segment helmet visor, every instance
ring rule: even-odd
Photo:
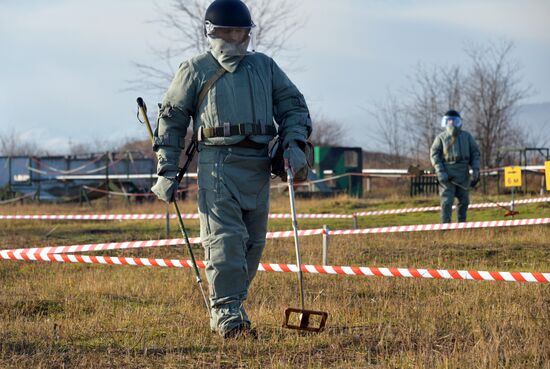
[[[451,127],[460,128],[462,125],[462,121],[460,117],[454,116],[444,116],[441,121],[441,127],[443,128],[453,126]]]
[[[206,35],[211,47],[227,55],[244,55],[255,52],[255,24],[251,27],[236,27],[215,25],[206,20],[205,25]]]

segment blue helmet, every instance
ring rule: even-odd
[[[451,125],[456,128],[460,128],[462,126],[462,122],[460,114],[456,111],[454,110],[450,110],[446,112],[441,121],[441,127],[443,128],[447,127]]]

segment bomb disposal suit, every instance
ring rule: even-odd
[[[206,274],[209,284],[211,311],[211,329],[226,338],[236,331],[250,330],[250,322],[243,307],[250,284],[256,273],[265,244],[269,207],[270,163],[268,144],[278,133],[286,150],[284,155],[294,173],[306,168],[306,159],[301,147],[311,133],[311,120],[304,97],[271,57],[252,50],[254,25],[247,7],[239,0],[217,0],[210,5],[205,16],[205,34],[210,45],[210,50],[181,64],[163,100],[159,113],[154,148],[158,157],[158,180],[152,190],[164,201],[171,202],[177,187],[175,177],[185,134],[192,119],[194,134],[198,141],[198,208],[200,215],[200,233],[207,263]],[[219,78],[212,84],[213,76],[220,72]],[[200,92],[206,93],[201,101]]]
[[[441,202],[441,223],[450,223],[454,198],[458,197],[457,216],[458,222],[466,222],[469,203],[469,188],[474,187],[480,180],[480,153],[479,148],[474,138],[469,132],[462,130],[462,121],[460,116],[455,110],[450,110],[443,116],[441,126],[446,129],[436,137],[431,148],[431,162],[435,169],[439,181]],[[472,180],[470,182],[469,171],[470,166],[473,172]]]

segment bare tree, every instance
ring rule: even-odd
[[[418,65],[411,79],[411,86],[405,94],[404,103],[400,103],[390,93],[386,103],[375,106],[371,111],[379,126],[378,135],[385,144],[389,153],[396,154],[408,150],[419,162],[428,157],[430,148],[436,136],[441,130],[439,124],[441,117],[447,110],[452,109],[462,112],[465,119],[467,129],[473,133],[480,145],[483,165],[487,167],[495,165],[507,147],[520,147],[535,140],[513,122],[521,101],[529,95],[531,87],[523,87],[520,74],[521,68],[516,62],[510,60],[510,55],[514,45],[510,42],[499,42],[484,47],[472,45],[465,50],[472,64],[462,70],[458,65],[445,67]],[[387,122],[403,121],[411,128],[404,130]]]
[[[142,153],[146,157],[156,159],[156,155],[153,151],[152,145],[150,140],[148,139],[141,140],[137,139],[127,139],[118,149],[119,152],[131,151],[132,152],[138,152]]]
[[[157,5],[159,16],[155,23],[159,24],[165,32],[164,38],[170,41],[172,46],[160,50],[152,48],[159,62],[154,65],[139,63],[134,63],[140,75],[139,79],[129,81],[129,89],[142,89],[155,90],[161,93],[165,91],[175,72],[175,67],[193,54],[205,52],[208,48],[207,40],[204,34],[204,14],[211,0],[171,0],[167,4]],[[296,3],[290,0],[246,0],[257,28],[256,35],[256,49],[274,56],[286,50],[287,40],[298,28],[299,24],[297,20]]]
[[[96,138],[90,138],[85,142],[75,142],[69,141],[69,148],[68,153],[71,155],[79,155],[96,153],[113,152],[118,151],[118,142],[115,140],[110,140],[102,138],[94,137]]]
[[[411,78],[412,86],[409,92],[410,98],[403,109],[408,113],[404,116],[409,120],[408,124],[413,128],[406,131],[409,136],[407,140],[411,143],[411,153],[417,157],[426,157],[435,138],[440,131],[440,119],[445,112],[450,109],[461,111],[465,105],[463,94],[463,79],[461,69],[457,66],[443,67],[418,65]]]
[[[346,140],[346,135],[345,130],[342,124],[336,121],[321,116],[313,119],[313,130],[311,135],[309,139],[313,145],[318,146],[342,146]]]
[[[483,166],[488,167],[496,164],[498,150],[507,146],[521,143],[521,130],[514,126],[513,120],[521,101],[527,97],[530,92],[530,87],[521,87],[521,81],[519,73],[521,69],[517,62],[510,61],[510,55],[514,45],[510,42],[502,42],[484,47],[475,46],[469,47],[466,51],[472,63],[472,67],[468,75],[465,89],[468,101],[469,119],[472,124],[474,132],[480,146]]]
[[[12,128],[11,130],[0,133],[0,154],[7,156],[18,156],[39,155],[43,153],[43,151],[36,142],[25,139],[22,134],[17,132]]]
[[[406,127],[404,127],[406,117],[403,113],[403,108],[396,96],[389,92],[385,101],[373,104],[373,107],[367,110],[376,122],[377,128],[376,136],[378,136],[381,142],[386,148],[386,152],[395,157],[397,165],[400,161],[407,149],[406,144]]]

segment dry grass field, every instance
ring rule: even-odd
[[[395,368],[550,368],[550,288],[549,284],[414,279],[349,276],[305,275],[307,306],[330,313],[326,331],[316,335],[301,334],[281,328],[284,309],[300,305],[296,274],[259,273],[251,289],[247,310],[259,333],[259,339],[224,340],[209,332],[206,313],[191,270],[180,269],[10,261],[0,261],[0,368]],[[329,260],[330,265],[550,272],[550,225],[525,227],[331,237]],[[165,238],[163,221],[86,222],[68,221],[0,221],[0,249]],[[341,197],[321,200],[298,200],[298,212],[341,212],[437,205],[437,198],[414,201],[408,198],[392,198],[383,201]],[[74,205],[13,205],[0,208],[2,214],[124,213],[161,212],[166,209],[160,202],[132,207],[112,203],[108,211],[103,203],[97,203],[93,209]],[[359,227],[406,224],[438,223],[437,212],[360,218]],[[96,253],[106,255],[189,259],[183,246]],[[294,263],[294,247],[292,239],[269,240],[262,262]],[[321,264],[321,236],[302,238],[303,263]],[[351,228],[352,220],[299,220],[300,229],[317,228],[327,223],[332,229]],[[550,217],[549,204],[520,205],[518,218]],[[469,220],[503,219],[504,210],[470,210]],[[272,212],[288,212],[288,198],[279,197],[272,200]],[[270,230],[291,230],[291,220],[270,221]],[[191,236],[198,236],[198,221],[185,221]],[[195,212],[194,201],[180,203],[182,212]],[[180,237],[174,220],[170,237]],[[202,249],[195,247],[197,259],[202,259]]]

